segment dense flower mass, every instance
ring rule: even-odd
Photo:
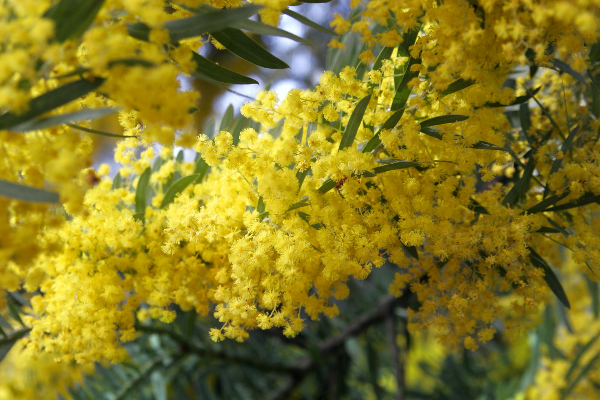
[[[366,278],[387,262],[398,270],[388,292],[397,297],[414,292],[419,303],[407,310],[411,331],[430,329],[449,348],[460,346],[473,350],[493,339],[498,330],[516,341],[537,322],[541,309],[554,296],[577,315],[576,325],[594,328],[584,339],[565,332],[564,352],[573,353],[576,341],[588,340],[600,327],[586,320],[573,288],[600,273],[600,143],[600,99],[598,86],[600,1],[389,0],[351,1],[351,17],[334,16],[331,26],[339,36],[329,46],[342,53],[351,34],[360,36],[359,63],[323,72],[315,89],[293,89],[281,100],[273,91],[263,91],[241,108],[242,122],[198,132],[191,119],[198,93],[181,89],[178,75],[204,77],[206,60],[196,52],[209,41],[228,48],[236,29],[195,30],[184,23],[224,9],[250,10],[242,1],[153,1],[107,0],[79,18],[89,23],[69,32],[61,23],[61,2],[14,0],[0,6],[0,40],[4,50],[0,58],[0,152],[0,181],[59,192],[58,206],[27,202],[27,198],[0,197],[0,290],[23,291],[31,301],[30,314],[23,319],[31,333],[20,342],[31,357],[45,350],[64,362],[123,361],[128,357],[122,344],[137,338],[136,324],[153,318],[169,324],[177,317],[173,306],[215,317],[222,325],[210,331],[212,340],[246,340],[249,330],[277,328],[290,338],[300,334],[307,320],[338,315],[337,301],[352,295],[347,282]],[[97,132],[85,121],[118,111],[123,137],[115,149],[115,160],[122,166],[113,180],[108,165],[90,170]],[[258,14],[271,27],[292,1],[265,0]],[[548,361],[547,376],[540,376],[530,395],[542,399],[544,386],[562,366]],[[173,144],[197,151],[193,163],[173,156]],[[572,261],[558,274],[551,268],[563,265],[564,248]]]

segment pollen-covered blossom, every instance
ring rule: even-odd
[[[19,102],[5,108],[15,112],[31,98],[65,84],[99,85],[82,99],[63,105],[57,113],[73,112],[84,108],[119,107],[119,122],[128,138],[116,144],[115,160],[123,165],[112,183],[104,166],[98,173],[89,169],[94,142],[68,125],[22,133],[0,131],[5,157],[0,165],[3,178],[43,188],[45,183],[58,186],[68,219],[48,207],[1,199],[5,211],[0,222],[0,272],[2,289],[16,290],[22,285],[32,296],[33,315],[25,319],[32,332],[22,343],[30,356],[45,349],[65,361],[83,363],[105,359],[118,363],[127,357],[122,343],[136,338],[135,320],[156,319],[169,324],[176,317],[174,306],[212,316],[221,324],[209,333],[213,340],[248,338],[248,330],[278,328],[289,337],[299,334],[307,320],[337,315],[337,301],[350,295],[348,281],[366,279],[386,262],[398,269],[388,291],[398,297],[414,293],[418,302],[408,312],[410,330],[434,327],[438,339],[449,347],[462,346],[472,350],[493,339],[497,331],[514,340],[535,323],[540,308],[557,290],[549,264],[559,267],[561,256],[557,243],[572,252],[577,271],[600,267],[600,227],[597,222],[600,167],[598,110],[580,73],[588,68],[589,45],[596,40],[597,3],[578,1],[579,14],[568,13],[561,2],[481,1],[477,7],[466,1],[368,1],[354,26],[338,15],[332,24],[338,34],[355,28],[368,46],[361,60],[372,61],[375,42],[398,47],[365,74],[351,66],[324,72],[314,90],[292,89],[281,101],[273,91],[262,91],[240,111],[250,122],[240,131],[222,130],[212,137],[197,131],[195,163],[172,158],[172,144],[190,144],[193,131],[189,111],[198,95],[180,90],[177,75],[194,73],[193,51],[202,46],[199,38],[186,39],[173,46],[163,29],[166,22],[190,15],[187,9],[205,2],[188,1],[165,12],[163,1],[115,1],[110,1],[78,42],[48,43],[50,33],[42,29],[42,44],[29,40],[33,57],[50,67],[46,75],[33,71],[29,84],[6,86]],[[546,69],[522,78],[507,80],[513,66],[535,62]],[[148,41],[130,36],[127,23],[142,22],[149,28]],[[288,3],[269,1],[264,17],[272,22]],[[190,181],[174,195],[169,190],[180,177]],[[240,6],[241,2],[221,1],[216,6]],[[154,141],[166,145],[155,158]],[[371,21],[389,28],[368,30]]]

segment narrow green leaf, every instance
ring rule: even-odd
[[[412,87],[408,88],[408,84],[413,78],[418,77],[419,73],[418,71],[411,71],[410,68],[421,61],[414,59],[411,57],[406,67],[406,70],[401,79],[398,85],[396,85],[396,91],[392,103],[391,110],[394,111],[404,108],[412,91]],[[402,48],[401,44],[398,49]]]
[[[192,56],[194,61],[196,64],[196,70],[191,74],[199,79],[204,80],[210,80],[230,84],[258,84],[258,82],[254,79],[235,72],[216,64],[202,56],[194,52]]]
[[[534,232],[539,233],[561,233],[561,231],[557,229],[549,227],[542,226],[536,231]]]
[[[122,183],[122,178],[119,171],[115,176],[114,175],[112,186],[112,190],[114,190],[120,188]]]
[[[567,63],[563,61],[558,59],[553,59],[552,63],[558,70],[571,76],[580,82],[587,86],[588,84],[585,78],[578,72],[573,70]]]
[[[443,135],[441,134],[439,129],[431,127],[420,128],[420,132],[437,139],[439,140],[443,140]]]
[[[460,78],[449,85],[447,89],[441,92],[440,93],[440,97],[444,97],[464,89],[471,86],[475,84],[477,82],[470,80],[465,80],[461,78]]]
[[[509,150],[494,144],[483,141],[479,141],[477,142],[471,146],[471,148],[476,149],[491,150],[507,152],[511,152]]]
[[[372,70],[376,70],[380,69],[384,60],[390,59],[391,56],[395,48],[393,47],[383,47],[376,60],[372,68]]]
[[[73,129],[74,129],[93,134],[95,134],[107,137],[124,138],[137,137],[139,136],[129,135],[120,135],[102,131],[97,130],[88,128],[73,124],[69,123],[65,124]]]
[[[9,312],[13,319],[14,319],[18,322],[23,326],[25,327],[25,325],[22,320],[19,313],[19,309],[14,303],[10,296],[7,296],[6,301],[7,299],[7,304],[9,311]]]
[[[153,396],[153,400],[167,400],[167,386],[164,378],[161,371],[154,371],[151,375],[151,381]]]
[[[195,182],[200,178],[200,174],[194,174],[182,178],[174,182],[169,188],[165,194],[160,206],[161,210],[165,208],[174,201],[176,196],[184,190],[191,184]]]
[[[600,357],[600,353],[595,356],[584,366],[582,368],[579,373],[576,377],[565,390],[561,395],[561,400],[563,400],[567,398],[581,379],[585,377],[590,371],[594,366],[596,362]]]
[[[17,341],[29,333],[30,329],[28,328],[22,328],[8,333],[4,338],[0,338],[0,362],[3,359]]]
[[[44,17],[51,19],[55,22],[55,34],[54,39],[60,43],[68,39],[81,37],[92,23],[103,4],[105,0],[89,0],[85,1],[77,0],[61,0],[49,9],[44,15]]]
[[[267,51],[257,43],[242,32],[241,30],[232,28],[226,28],[219,30],[210,32],[211,36],[226,48],[234,54],[247,61],[254,64],[265,68],[276,69],[281,69],[290,68],[287,64]]]
[[[132,37],[144,41],[149,41],[150,28],[145,24],[141,22],[136,23],[127,24],[128,34]]]
[[[330,178],[326,180],[317,191],[321,194],[324,194],[335,187],[337,183],[331,179]]]
[[[561,151],[563,155],[567,153],[571,146],[575,136],[579,130],[579,124],[574,128],[573,128],[567,137],[564,141],[561,147]],[[553,163],[550,171],[548,175],[548,179],[555,173],[559,170],[562,163],[563,157],[558,157]],[[551,192],[547,184],[544,191],[544,196]]]
[[[0,327],[0,335],[1,333],[4,338],[8,338],[7,334],[5,332],[1,326]]]
[[[380,136],[380,132],[384,130],[390,130],[394,129],[400,120],[406,108],[402,108],[402,109],[395,111],[384,123],[374,135],[368,142],[365,146],[362,151],[364,153],[373,151],[381,142]]]
[[[526,139],[530,142],[529,133],[528,135],[529,130],[531,127],[531,115],[529,107],[527,102],[520,104],[519,113],[519,115],[521,126],[522,131]]]
[[[195,183],[197,184],[201,183],[204,178],[207,174],[210,167],[206,162],[205,160],[200,157],[197,157],[196,164],[194,172],[194,174],[198,175],[198,178]]]
[[[29,106],[29,111],[19,115],[11,113],[6,113],[0,116],[0,129],[9,129],[23,123],[40,115],[70,102],[98,88],[105,80],[101,78],[95,78],[93,82],[83,79],[68,83],[58,88],[43,94],[31,100]]]
[[[560,195],[555,195],[547,198],[543,200],[539,203],[529,208],[526,212],[530,214],[534,213],[543,212],[549,207],[555,204],[570,194],[568,191]]]
[[[258,21],[246,19],[246,20],[236,22],[231,26],[233,27],[254,33],[260,35],[265,35],[281,37],[289,39],[305,45],[311,46],[311,43],[307,40],[303,38],[281,29],[267,25]]]
[[[286,212],[292,211],[306,206],[310,205],[310,203],[306,201],[301,201],[291,205]]]
[[[149,166],[142,174],[139,179],[135,195],[135,210],[136,214],[133,216],[135,217],[143,222],[144,222],[144,215],[147,203],[147,199],[149,183],[151,173],[151,169]]]
[[[578,365],[579,361],[582,357],[592,346],[600,336],[600,333],[598,333],[589,340],[577,353],[573,359],[570,367],[565,376],[565,381],[568,382],[575,371]]]
[[[417,250],[416,246],[408,246],[402,243],[403,249],[413,258],[417,260],[419,260],[418,250]]]
[[[265,204],[262,196],[261,195],[258,199],[256,209],[259,214],[263,214],[265,211]]]
[[[2,180],[0,180],[0,196],[7,197],[30,202],[51,203],[55,203],[59,202],[59,194],[34,187],[24,185],[13,182]]]
[[[249,119],[243,116],[240,116],[237,120],[233,126],[232,132],[231,133],[233,137],[233,145],[236,146],[239,144],[241,131],[247,126]]]
[[[420,123],[421,128],[425,128],[439,125],[458,122],[463,121],[470,117],[463,115],[455,115],[449,114],[451,115],[444,115],[431,118]]]
[[[513,206],[517,203],[519,199],[523,197],[529,188],[530,182],[535,168],[536,162],[534,155],[532,154],[528,161],[526,165],[522,176],[514,185],[504,198],[501,204],[508,206]]]
[[[300,14],[288,9],[284,9],[281,13],[291,17],[295,19],[301,23],[321,32],[334,36],[338,36],[336,32],[331,30],[316,23]]]
[[[534,97],[541,89],[541,86],[531,91],[525,95],[516,97],[514,101],[508,104],[502,104],[498,102],[491,103],[487,103],[483,106],[492,108],[497,107],[506,107],[508,106],[521,104],[526,102],[530,99]]]
[[[590,70],[588,70],[588,75],[591,81],[591,86],[590,84],[592,95],[592,106],[591,110],[593,114],[597,119],[600,118],[600,95],[597,83],[594,76],[593,72]]]
[[[593,281],[584,275],[590,294],[594,316],[597,320],[600,316],[600,286],[598,282]]]
[[[0,327],[2,327],[9,330],[13,330],[13,328],[0,313]]]
[[[359,101],[351,115],[345,130],[342,136],[339,146],[339,150],[352,146],[359,128],[361,124],[365,113],[369,103],[371,99],[372,94],[370,94],[365,97]]]
[[[393,170],[404,169],[414,167],[421,166],[422,163],[418,162],[401,160],[399,160],[387,164],[382,166],[375,167],[373,171],[377,174]]]
[[[308,168],[302,171],[298,170],[296,173],[296,177],[298,181],[298,190],[297,192],[299,193],[302,186],[303,182],[310,171],[310,169]]]
[[[575,201],[563,204],[546,209],[545,211],[560,211],[584,206],[585,205],[600,201],[600,195],[594,195],[591,193],[586,193],[581,197]]]
[[[222,118],[221,123],[219,128],[219,132],[224,131],[231,132],[231,131],[233,127],[233,120],[234,114],[233,105],[230,104],[226,110]]]
[[[202,10],[210,10],[188,18],[169,21],[164,24],[164,28],[169,30],[170,37],[172,42],[176,42],[183,39],[221,30],[244,20],[257,13],[263,6],[257,5],[246,5],[241,7],[220,9],[204,6]]]
[[[265,212],[267,211],[264,212],[259,214],[258,219],[259,221],[263,221],[269,214],[269,212]]]
[[[570,304],[566,294],[558,278],[552,269],[539,254],[532,249],[533,248],[528,247],[530,260],[535,267],[540,268],[544,271],[544,279],[552,291],[561,302],[566,308],[570,309]]]
[[[325,225],[321,224],[322,223],[316,224],[314,224],[310,225],[310,215],[307,214],[303,212],[298,212],[298,216],[304,220],[306,222],[312,227],[317,230],[321,229],[325,227]]]
[[[468,208],[474,212],[480,214],[484,214],[489,215],[489,211],[479,203],[475,200],[472,198],[470,198],[470,201],[466,208]]]
[[[115,113],[119,110],[116,108],[98,108],[96,109],[85,109],[81,111],[57,115],[37,120],[33,119],[20,124],[11,128],[11,131],[16,132],[24,132],[43,129],[54,126],[64,124],[69,124],[82,121],[98,119]],[[124,137],[121,135],[115,135],[119,137]]]
[[[133,58],[122,58],[120,59],[114,59],[108,62],[108,66],[109,68],[120,65],[131,66],[129,67],[136,66],[140,66],[150,68],[156,67],[155,63],[143,59]]]

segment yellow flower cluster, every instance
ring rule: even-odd
[[[109,168],[82,173],[80,185],[72,182],[90,162],[92,143],[67,125],[23,134],[0,132],[6,157],[0,166],[3,176],[41,187],[45,180],[61,186],[62,196],[82,196],[82,187],[91,186],[82,202],[66,201],[69,220],[60,225],[48,208],[7,201],[0,232],[11,238],[1,244],[0,274],[3,288],[16,289],[22,281],[27,291],[44,293],[31,298],[35,317],[25,318],[32,331],[23,342],[29,355],[44,350],[68,361],[124,360],[127,354],[120,344],[136,338],[135,321],[153,318],[169,323],[177,316],[172,305],[206,315],[212,312],[223,325],[209,333],[214,340],[247,338],[249,329],[278,327],[289,337],[301,332],[305,319],[337,315],[336,301],[349,296],[348,279],[364,279],[388,261],[399,269],[389,291],[397,296],[415,292],[419,310],[408,310],[411,330],[434,326],[443,343],[474,349],[493,338],[500,319],[506,336],[514,339],[527,330],[551,291],[560,294],[543,259],[561,265],[556,242],[572,250],[579,269],[600,265],[596,196],[600,195],[600,147],[597,143],[598,117],[590,112],[581,82],[568,75],[546,70],[532,79],[519,78],[516,90],[502,86],[514,63],[529,63],[527,50],[534,50],[532,61],[547,66],[549,44],[578,71],[585,69],[587,46],[596,39],[597,7],[593,1],[578,2],[578,14],[566,13],[558,1],[543,6],[525,1],[481,1],[479,7],[463,1],[369,1],[356,23],[337,18],[333,22],[339,34],[352,28],[361,34],[369,50],[377,43],[399,48],[363,77],[351,66],[337,74],[326,70],[314,90],[292,90],[281,102],[273,92],[263,91],[240,111],[255,124],[238,132],[221,131],[213,138],[200,133],[193,148],[202,156],[194,163],[173,160],[170,146],[177,132],[190,139],[189,114],[196,94],[180,91],[176,75],[193,71],[192,52],[202,44],[194,38],[172,46],[162,24],[189,14],[185,9],[164,10],[164,1],[108,1],[79,43],[47,44],[37,59],[54,67],[46,78],[36,74],[26,99],[74,80],[78,73],[88,82],[103,82],[99,90],[58,110],[63,113],[86,108],[123,107],[118,117],[126,135],[136,135],[117,144],[114,158],[124,166],[113,184],[106,176]],[[528,112],[523,107],[521,129],[513,128],[500,106],[532,96],[532,86],[543,103]],[[126,22],[147,24],[149,41],[134,40],[128,33]],[[195,178],[169,203],[174,176]],[[374,35],[368,28],[372,21],[391,28]],[[154,141],[168,144],[155,160]],[[402,43],[419,26],[416,44]],[[147,146],[139,157],[133,156],[135,147]],[[28,235],[39,240],[33,249],[32,240],[19,239]],[[463,90],[448,90],[458,82]],[[186,1],[187,8],[203,3]],[[198,171],[213,168],[206,177]]]

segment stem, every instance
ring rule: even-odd
[[[401,357],[397,341],[396,343],[397,333],[393,309],[394,308],[390,308],[385,320],[393,364],[397,386],[397,391],[396,400],[404,400],[404,365],[399,358]]]

